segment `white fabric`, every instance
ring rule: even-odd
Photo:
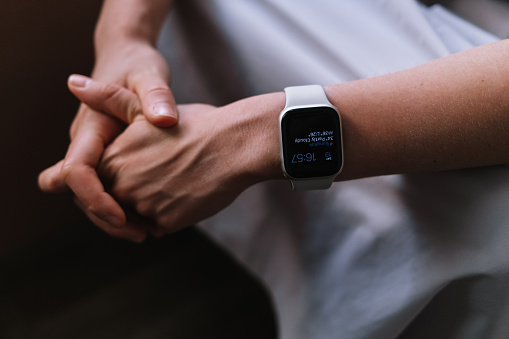
[[[320,338],[508,338],[509,327],[509,173],[507,167],[496,167],[420,175],[379,177],[334,184],[330,191],[292,192],[287,182],[270,182],[247,189],[230,207],[203,223],[202,229],[227,248],[266,284],[274,299],[282,339]],[[173,74],[173,89],[179,101],[218,101],[214,86],[231,90],[231,97],[278,91],[289,85],[317,84],[325,85],[388,73],[414,66],[456,52],[496,40],[493,36],[460,19],[438,6],[427,8],[411,0],[324,0],[302,1],[272,0],[216,0],[199,2],[193,9],[175,16],[165,29],[161,39],[161,49],[169,58]],[[205,50],[188,43],[190,38],[199,40]],[[196,9],[202,10],[199,19],[193,20]],[[233,81],[234,88],[221,85]],[[217,72],[204,72],[216,66]]]

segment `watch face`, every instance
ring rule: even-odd
[[[335,110],[329,107],[314,107],[310,108],[301,108],[291,110],[285,113],[281,120],[281,128],[283,155],[284,166],[287,174],[294,178],[306,178],[330,176],[337,174],[340,170],[342,166],[342,162],[341,129],[339,115]]]

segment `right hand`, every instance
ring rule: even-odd
[[[65,158],[41,173],[39,177],[39,186],[43,191],[57,193],[72,190],[80,207],[90,212],[90,217],[95,218],[102,229],[112,235],[142,242],[147,231],[139,226],[126,224],[126,216],[119,204],[107,193],[97,175],[96,168],[107,145],[111,143],[122,130],[124,125],[121,121],[91,109],[82,103],[70,129],[71,141]],[[141,41],[119,41],[104,48],[98,53],[93,78],[110,83],[114,83],[131,90],[138,95],[143,113],[150,122],[161,127],[167,127],[176,124],[178,120],[176,104],[168,85],[170,76],[169,69],[164,59],[152,45]],[[84,78],[70,77],[69,82],[79,83]]]

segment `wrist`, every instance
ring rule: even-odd
[[[103,6],[94,34],[94,45],[97,52],[110,46],[136,41],[148,44],[153,47],[155,47],[162,26],[169,10],[172,0],[106,0]]]
[[[285,96],[283,92],[278,92],[251,97],[240,101],[234,104],[242,105],[238,108],[241,113],[240,122],[235,128],[239,133],[238,139],[243,141],[238,143],[242,149],[240,158],[245,159],[242,163],[241,173],[249,180],[250,185],[269,180],[278,179],[284,179],[283,173],[281,169],[278,120],[279,114],[285,105]],[[242,145],[246,146],[243,150]]]
[[[139,47],[155,49],[155,43],[152,42],[153,38],[127,31],[119,27],[109,27],[104,29],[98,25],[95,32],[94,39],[94,46],[96,61],[97,61],[112,54],[125,54],[125,52],[129,52],[129,49],[135,49]]]
[[[123,64],[128,63],[133,59],[138,58],[148,50],[154,50],[154,49],[149,42],[122,35],[120,35],[115,39],[111,39],[110,43],[108,37],[95,44],[95,58],[96,66],[98,67],[104,64],[110,69],[112,66],[112,62],[116,64]]]

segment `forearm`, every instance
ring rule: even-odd
[[[170,79],[169,67],[165,59],[156,48],[158,37],[173,0],[105,0],[95,32],[95,44],[96,60],[93,72],[93,78],[101,81],[118,84],[131,90],[137,94],[142,104],[142,109],[148,120],[157,126],[166,127],[175,125],[178,120],[178,113],[173,95],[169,87]]]
[[[406,70],[377,77],[329,86],[325,88],[328,98],[339,110],[343,124],[344,162],[343,170],[336,181],[389,174],[427,172],[477,167],[509,163],[509,64],[509,41],[502,41],[497,43],[476,48]],[[263,173],[267,173],[269,178],[282,178],[277,131],[277,117],[284,104],[284,94],[274,93],[258,99],[254,98],[246,99],[255,103],[262,98],[270,107],[256,129],[265,134],[270,143],[263,155],[269,160],[263,163],[257,174],[263,179]],[[258,115],[260,111],[259,105],[252,105]],[[254,145],[261,145],[257,140]]]
[[[387,174],[437,171],[509,163],[509,85],[509,40],[476,48],[407,70],[382,76],[327,87],[326,91],[330,100],[340,111],[343,124],[344,144],[344,169],[336,180],[342,180]]]
[[[126,40],[131,40],[149,43],[155,47],[160,30],[173,1],[174,0],[105,0],[96,28],[94,39],[97,53],[110,46],[114,47],[117,43],[121,43]]]

